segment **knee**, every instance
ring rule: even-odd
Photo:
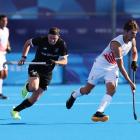
[[[30,92],[33,92],[38,90],[39,88],[39,86],[38,85],[34,85],[30,84],[32,85],[29,84],[28,88]]]
[[[107,95],[108,93],[111,97],[112,96],[115,94],[116,90],[116,84],[112,82],[110,82],[106,84]]]
[[[114,87],[112,88],[107,90],[107,94],[110,94],[108,95],[113,96],[115,94],[116,90],[116,88]]]

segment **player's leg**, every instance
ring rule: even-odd
[[[32,92],[32,95],[28,98],[26,99],[20,104],[14,108],[14,111],[20,112],[21,111],[24,109],[25,109],[31,106],[39,99],[42,94],[44,90],[40,88],[37,90]]]
[[[49,84],[52,78],[52,73],[48,73],[50,74],[43,75],[39,75],[39,79],[40,79],[39,83],[38,87],[39,86],[38,90],[34,90],[32,96],[29,98],[28,99],[31,104],[34,104],[38,99],[39,101],[39,99],[43,92],[47,90]]]
[[[84,86],[78,89],[73,91],[71,94],[71,95],[67,101],[66,102],[66,108],[69,109],[73,106],[74,103],[77,98],[83,95],[88,95],[98,82],[100,78],[102,78],[103,73],[101,69],[100,71],[99,68],[95,65],[94,64],[91,70],[89,75],[87,84]]]
[[[12,110],[11,114],[14,119],[21,119],[20,115],[19,114],[20,110],[21,112],[22,110],[32,106],[40,97],[42,95],[43,91],[47,90],[47,87],[50,82],[52,77],[52,72],[51,74],[47,74],[44,76],[43,76],[39,74],[39,77],[30,77],[29,80],[30,78],[29,83],[29,90],[32,90],[32,94],[29,98],[24,100],[22,103],[17,106]]]
[[[15,119],[21,119],[20,115],[19,114],[20,111],[33,105],[34,103],[35,102],[30,102],[30,100],[29,99],[25,99],[23,102],[14,108],[13,109],[11,112],[12,117]],[[32,97],[34,93],[38,92],[38,94],[42,94],[38,91],[40,91],[39,88],[39,77],[38,76],[34,77],[36,76],[32,77],[29,77],[29,81],[27,89],[28,88],[27,92],[28,91],[32,91],[33,92]]]
[[[3,87],[3,80],[7,77],[8,73],[7,69],[2,69],[0,72],[0,99],[7,99],[7,96],[3,95],[3,89],[2,91]]]
[[[66,108],[69,109],[72,107],[77,97],[79,97],[83,95],[88,95],[98,82],[103,76],[104,75],[104,71],[103,71],[102,67],[98,67],[100,66],[96,61],[93,65],[88,77],[88,81],[86,85],[85,86],[73,91],[71,95],[67,101],[66,104]]]
[[[106,86],[107,92],[102,99],[100,104],[98,108],[96,113],[93,115],[92,120],[96,122],[98,121],[102,121],[103,122],[109,120],[109,116],[104,114],[103,111],[104,113],[104,111],[110,103],[112,99],[112,97],[115,92],[115,85],[112,83],[106,83]]]
[[[37,89],[39,90],[33,92],[33,93],[30,97],[29,99],[28,97],[28,101],[32,104],[33,104],[38,100],[39,100],[44,91],[42,88]]]
[[[28,82],[26,82],[22,90],[21,94],[23,98],[26,98],[27,97],[29,92],[36,91],[39,87],[39,75],[35,66],[30,65],[28,69],[28,71],[29,77]]]
[[[32,106],[40,97],[42,94],[44,90],[40,88],[36,91],[33,91],[32,95],[28,98],[26,99],[20,104],[14,108],[13,109],[11,112],[12,117],[15,119],[20,120],[21,118],[20,114],[18,113],[21,111],[27,108]]]
[[[25,98],[27,97],[29,92],[31,92],[36,91],[39,87],[39,79],[38,75],[37,75],[33,77],[29,77],[29,79],[27,83],[26,82],[23,88],[22,87],[22,91],[21,94],[22,92],[22,97]]]
[[[92,120],[96,122],[98,121],[102,121],[103,122],[109,120],[109,116],[104,114],[104,111],[110,103],[114,94],[116,90],[116,87],[118,83],[118,71],[111,71],[113,72],[109,72],[108,75],[107,73],[105,77],[106,81],[106,93],[102,99],[100,104],[98,108],[96,113],[92,116]]]
[[[77,98],[83,95],[88,95],[94,87],[95,86],[89,83],[86,84],[86,85],[72,92],[70,97],[69,98],[66,102],[66,108],[69,109],[73,106],[74,103]]]

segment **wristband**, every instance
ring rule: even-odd
[[[28,57],[26,56],[22,56],[22,58],[26,59]]]

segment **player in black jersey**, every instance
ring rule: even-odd
[[[47,65],[32,65],[34,64],[29,65],[28,72],[29,77],[28,82],[27,82],[22,90],[22,97],[24,98],[26,98],[22,103],[15,107],[11,112],[12,117],[15,119],[21,119],[21,117],[19,114],[20,111],[33,105],[40,97],[45,90],[47,90],[47,86],[48,86],[52,78],[52,72],[56,64],[62,65],[66,65],[67,63],[67,56],[68,56],[67,52],[67,48],[66,44],[64,40],[60,38],[60,29],[57,28],[57,27],[53,27],[49,29],[49,31],[48,35],[41,37],[33,38],[26,41],[24,47],[21,60],[19,61],[19,65],[23,65],[26,60],[27,55],[30,49],[30,47],[32,47],[36,46],[37,48],[36,52],[35,57],[33,60],[33,62],[46,62]],[[27,97],[29,92],[32,92],[32,95],[28,98],[25,97]]]

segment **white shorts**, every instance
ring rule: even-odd
[[[6,62],[6,56],[4,55],[0,55],[0,71],[5,70],[3,69],[8,70],[8,66],[6,64],[5,67],[3,67],[3,63]]]
[[[118,68],[114,67],[116,68],[112,68],[110,69],[108,68],[103,66],[96,63],[94,63],[91,70],[89,74],[88,80],[88,84],[89,83],[93,85],[96,85],[100,80],[104,80],[105,82],[106,83],[111,82],[116,84],[117,87],[118,83],[119,73]]]

